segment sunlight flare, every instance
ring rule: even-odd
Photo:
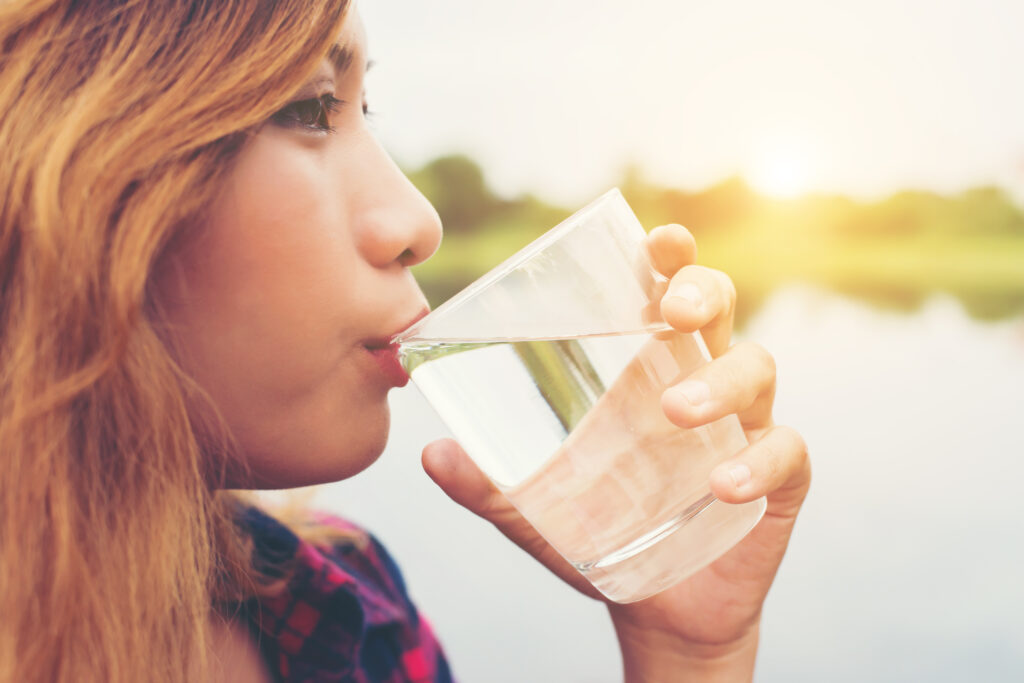
[[[750,183],[760,194],[779,199],[791,199],[809,191],[812,178],[811,157],[809,146],[806,141],[796,136],[786,135],[777,135],[763,140],[756,146],[746,174]]]

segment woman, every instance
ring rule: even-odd
[[[0,681],[446,680],[448,668],[432,634],[408,601],[397,570],[375,539],[337,519],[297,536],[228,489],[291,487],[346,478],[364,469],[382,452],[388,428],[387,392],[394,382],[374,361],[375,350],[426,309],[408,268],[430,256],[441,238],[437,216],[376,143],[364,122],[365,37],[355,9],[340,1],[174,2],[17,0],[0,8],[0,183],[0,458]],[[772,358],[754,345],[729,346],[734,290],[726,275],[693,265],[696,246],[684,228],[667,226],[652,231],[648,242],[657,267],[674,279],[661,307],[669,323],[683,331],[701,330],[716,360],[664,395],[665,414],[686,428],[738,411],[752,445],[713,472],[711,488],[726,503],[769,497],[767,516],[736,548],[699,574],[652,599],[608,608],[621,644],[627,680],[732,680],[750,677],[757,646],[759,613],[810,481],[802,438],[771,420],[775,380]],[[599,599],[592,588],[541,540],[452,441],[426,446],[423,467],[454,500],[486,519],[578,590]]]

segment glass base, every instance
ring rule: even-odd
[[[739,505],[726,504],[710,496],[698,502],[698,507],[687,511],[629,544],[597,560],[574,565],[604,596],[617,603],[630,603],[649,597],[692,575],[718,558],[743,538],[761,520],[766,508],[765,498]]]

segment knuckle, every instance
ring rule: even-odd
[[[708,383],[712,388],[726,388],[730,390],[743,386],[746,374],[742,364],[735,362],[735,356],[724,355],[713,359],[705,366],[695,371],[694,375],[699,377]],[[735,345],[729,348],[731,354],[736,347]],[[720,389],[715,393],[722,393]]]
[[[753,400],[753,394],[751,390],[748,371],[744,368],[742,364],[732,363],[724,363],[719,371],[723,383],[733,390],[739,390],[744,395],[750,394],[748,400]]]
[[[812,477],[812,469],[810,456],[808,447],[805,440],[797,430],[788,426],[780,426],[776,429],[781,429],[788,439],[794,454],[790,466],[793,473],[798,475],[804,487],[804,495],[806,495],[806,491],[810,484]]]
[[[719,379],[733,390],[743,397],[743,409],[753,405],[764,392],[765,380],[757,345],[748,341],[740,341],[731,346],[726,357],[716,359],[709,364],[714,370]]]
[[[809,456],[808,447],[804,438],[796,429],[787,425],[777,425],[774,429],[778,434],[781,440],[787,444],[789,450],[795,453],[800,461],[808,460]]]
[[[779,447],[768,438],[762,445],[762,456],[760,457],[765,478],[771,481],[776,480],[779,476],[782,466],[782,459]]]
[[[758,357],[762,365],[765,370],[766,374],[774,378],[777,373],[777,365],[774,357],[769,351],[759,344],[754,343],[754,350]]]
[[[723,272],[721,274],[724,281],[723,284],[725,291],[726,300],[728,304],[728,311],[731,315],[735,310],[737,299],[737,291],[734,283],[728,275]]]
[[[763,369],[763,373],[769,376],[774,377],[777,371],[777,366],[774,357],[761,345],[752,341],[745,340],[737,343],[734,347],[738,349],[741,353],[750,358],[759,366]]]
[[[737,292],[734,284],[730,276],[723,271],[714,269],[707,269],[709,273],[714,279],[716,288],[724,304],[723,312],[730,315],[734,314],[737,297]]]
[[[757,348],[758,345],[754,342],[747,340],[742,340],[735,343],[731,348],[734,353],[742,354],[744,356],[758,353]]]

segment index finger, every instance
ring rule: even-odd
[[[690,232],[682,226],[677,224],[669,224],[654,228],[647,235],[646,244],[652,264],[657,271],[669,279],[681,269],[696,262],[697,250],[696,241]]]

